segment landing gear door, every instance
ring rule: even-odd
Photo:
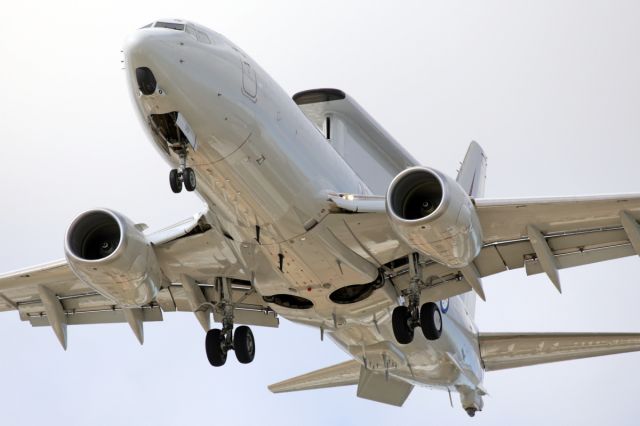
[[[176,120],[176,124],[184,134],[194,150],[196,150],[197,143],[196,136],[191,127],[184,116],[179,112]]]
[[[251,99],[255,102],[257,98],[257,80],[255,71],[247,61],[243,60],[242,63],[242,74],[243,72],[242,90],[243,94]]]

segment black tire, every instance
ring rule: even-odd
[[[179,177],[178,171],[177,169],[173,169],[170,171],[169,178],[171,188],[174,193],[180,193],[182,189],[182,182]]]
[[[185,187],[186,190],[190,192],[195,190],[196,186],[196,176],[194,170],[191,168],[185,168],[184,172],[183,173],[183,179]]]
[[[255,341],[251,329],[246,326],[240,326],[235,329],[233,341],[234,345],[234,349],[237,358],[240,363],[245,364],[252,362],[255,356]]]
[[[401,344],[408,344],[412,342],[414,335],[414,328],[410,325],[411,315],[407,306],[397,306],[392,313],[392,326],[395,338]]]
[[[226,361],[227,357],[227,351],[223,347],[224,339],[224,335],[220,329],[212,329],[207,332],[205,343],[207,357],[211,365],[217,367],[224,365]]]
[[[431,301],[427,303],[423,304],[420,310],[420,323],[424,336],[429,340],[436,340],[441,336],[442,330],[442,315],[437,305]]]

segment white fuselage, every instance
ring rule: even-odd
[[[187,164],[196,171],[198,193],[220,220],[219,225],[250,269],[253,285],[262,296],[281,294],[301,296],[313,303],[310,309],[295,309],[272,303],[272,308],[287,319],[321,328],[343,349],[370,368],[385,369],[392,375],[413,383],[443,388],[476,389],[482,382],[482,371],[473,314],[460,296],[441,302],[443,314],[443,335],[436,341],[428,341],[420,335],[409,345],[399,345],[395,341],[391,327],[390,314],[399,296],[389,281],[363,300],[348,304],[336,304],[329,299],[329,293],[347,285],[370,283],[379,278],[379,268],[347,249],[323,225],[323,220],[330,212],[329,193],[370,194],[370,190],[286,93],[244,52],[215,32],[190,24],[209,37],[199,39],[187,32],[163,28],[142,28],[130,37],[125,48],[127,72],[136,107],[157,148],[169,163],[177,166],[178,158],[167,146],[167,141],[154,130],[150,115],[178,112],[186,119],[196,137],[194,149],[189,149]],[[154,94],[144,95],[139,90],[135,74],[137,67],[148,67],[155,75],[158,87]]]

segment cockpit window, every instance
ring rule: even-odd
[[[154,27],[157,28],[166,28],[180,31],[184,31],[185,29],[185,24],[174,23],[162,22],[157,22]]]
[[[191,25],[187,25],[186,28],[186,32],[191,35],[195,38],[197,37],[197,31]]]
[[[211,44],[211,42],[207,34],[201,31],[197,31],[196,37],[198,41],[209,44]]]
[[[142,27],[139,28],[141,29],[148,28],[152,27],[153,23],[154,22],[150,23]]]
[[[186,32],[194,37],[197,41],[208,44],[212,44],[210,39],[206,33],[197,29],[190,25],[186,25]]]

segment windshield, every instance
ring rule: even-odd
[[[180,31],[184,31],[185,28],[185,24],[176,23],[162,22],[158,22],[153,26],[156,28],[166,28]]]

